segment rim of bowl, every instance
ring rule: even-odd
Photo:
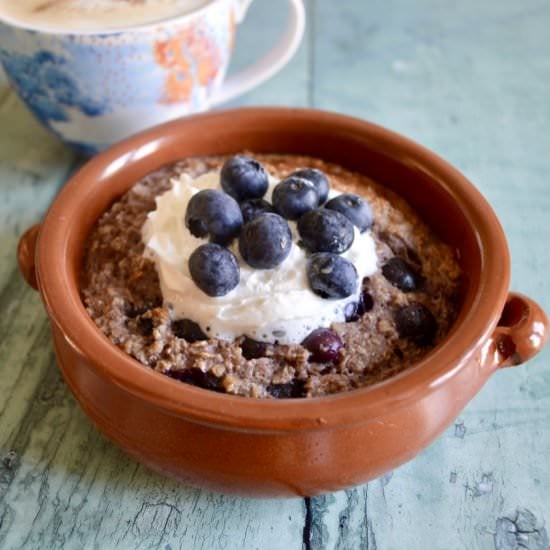
[[[370,122],[332,112],[282,107],[248,107],[196,115],[162,124],[123,140],[88,161],[67,183],[52,204],[43,221],[38,239],[36,261],[39,288],[49,316],[61,331],[69,345],[86,357],[97,372],[133,395],[172,414],[200,423],[222,426],[235,430],[288,431],[331,428],[375,419],[433,391],[455,375],[489,337],[496,324],[509,289],[510,259],[504,232],[494,212],[479,191],[458,171],[434,153],[403,136]],[[229,120],[280,120],[285,118],[305,124],[317,122],[361,135],[382,148],[386,144],[398,149],[424,171],[428,170],[459,205],[475,232],[481,256],[479,282],[464,299],[472,304],[468,311],[463,307],[449,334],[420,361],[395,376],[367,387],[327,396],[298,399],[268,400],[221,394],[182,383],[141,364],[116,346],[101,332],[84,308],[77,285],[67,269],[67,251],[79,216],[93,196],[92,184],[107,168],[131,162],[132,158],[155,154],[159,147],[170,147],[170,132],[182,132],[207,120],[228,125]],[[499,255],[490,256],[489,250],[499,250]]]
[[[15,28],[27,31],[41,33],[56,36],[105,36],[126,33],[136,33],[147,32],[153,29],[173,24],[178,25],[186,22],[190,19],[207,11],[214,5],[228,0],[207,0],[205,4],[197,7],[181,15],[169,16],[163,19],[153,22],[133,26],[112,28],[100,30],[78,30],[80,31],[51,28],[30,25],[0,14],[0,22]]]

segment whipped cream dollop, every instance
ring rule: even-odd
[[[156,198],[156,210],[150,212],[142,230],[145,254],[155,262],[165,307],[171,308],[176,318],[187,318],[197,323],[207,336],[228,340],[244,335],[259,341],[298,344],[314,329],[345,321],[345,308],[349,303],[359,301],[362,279],[373,274],[378,269],[375,245],[369,231],[362,233],[356,228],[353,245],[341,255],[354,264],[358,274],[357,293],[343,299],[324,299],[313,292],[309,286],[306,271],[307,252],[296,244],[299,239],[295,222],[288,221],[294,237],[289,256],[275,269],[259,270],[246,264],[239,253],[237,238],[229,248],[238,259],[240,267],[240,283],[232,290],[222,297],[210,297],[198,288],[190,276],[188,260],[193,251],[208,240],[193,236],[185,225],[185,215],[188,202],[194,194],[204,189],[221,189],[219,171],[213,171],[194,179],[185,174],[172,179],[172,188]],[[271,201],[272,190],[279,181],[270,176],[266,200]],[[340,195],[336,190],[330,189],[329,198]]]

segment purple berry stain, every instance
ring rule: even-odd
[[[263,342],[257,341],[246,336],[241,345],[242,354],[247,360],[260,358],[265,356],[267,349],[267,343]]]
[[[220,379],[210,372],[204,372],[197,368],[188,368],[181,370],[173,370],[166,372],[169,377],[200,388],[223,393],[225,392]]]

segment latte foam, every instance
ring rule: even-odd
[[[204,6],[213,0],[0,0],[0,18],[16,25],[41,30],[63,32],[97,32],[134,27],[149,24],[184,15]]]

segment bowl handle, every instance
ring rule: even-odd
[[[501,368],[520,365],[526,362],[538,353],[544,346],[548,339],[549,320],[545,313],[539,305],[528,297],[518,293],[510,292],[497,326],[485,348],[484,364],[491,364],[496,368]]]
[[[28,229],[20,238],[17,249],[17,259],[20,272],[26,281],[33,289],[38,290],[38,286],[35,267],[35,255],[38,233],[40,228],[40,224],[36,224]]]

